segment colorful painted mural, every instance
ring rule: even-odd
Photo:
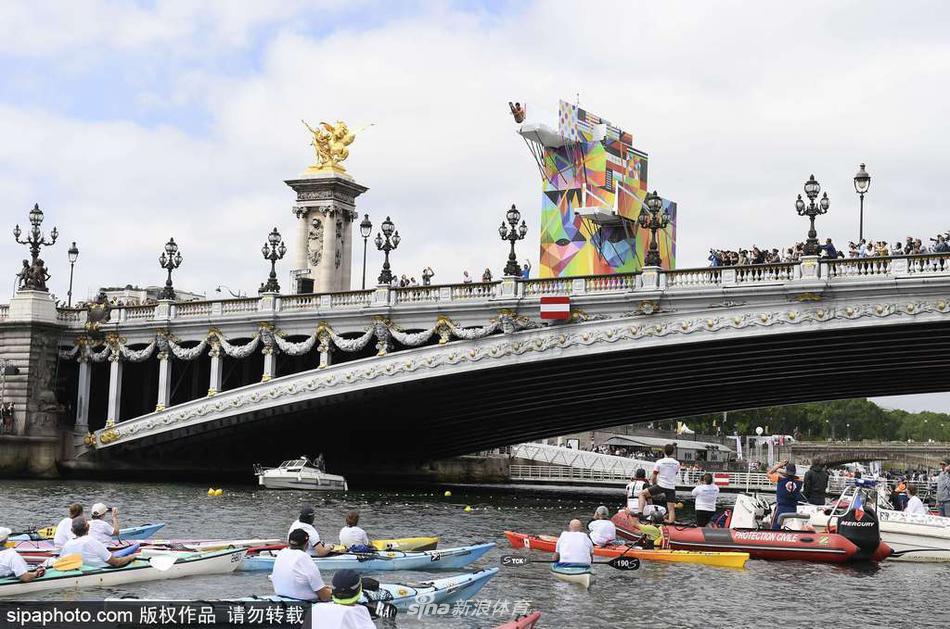
[[[536,153],[543,181],[540,239],[540,277],[557,277],[632,272],[641,269],[645,249],[649,242],[649,231],[640,229],[636,223],[647,191],[647,155],[633,147],[632,136],[596,115],[562,100],[559,109],[559,133],[565,141],[561,146],[546,146],[539,142]],[[664,199],[664,206],[672,220],[670,227],[657,235],[665,269],[675,265],[676,204]],[[592,212],[602,218],[592,218]]]

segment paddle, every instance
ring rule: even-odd
[[[627,557],[621,555],[606,562],[592,562],[592,565],[608,565],[615,569],[628,571],[640,569],[640,559],[633,557]],[[520,567],[530,563],[539,563],[552,564],[550,560],[533,559],[520,555],[505,555],[501,557],[501,565],[509,567]]]
[[[82,565],[82,555],[78,553],[74,553],[60,557],[52,563],[52,568],[62,572],[71,571],[80,569]]]

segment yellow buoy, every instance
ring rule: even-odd
[[[219,488],[215,490],[214,494],[215,496],[219,496],[223,495],[223,489]]]
[[[450,497],[452,496],[452,492],[448,490],[447,489],[444,493],[444,497]]]
[[[464,509],[465,512],[470,512],[473,510],[471,506],[466,506]]]
[[[209,488],[207,494],[209,496],[213,496],[215,495],[215,491],[213,488]]]

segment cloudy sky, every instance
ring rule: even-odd
[[[795,215],[793,201],[812,172],[831,197],[831,212],[819,222],[820,232],[843,244],[857,236],[858,205],[851,178],[862,161],[873,177],[866,203],[866,234],[888,241],[950,229],[943,173],[950,161],[946,79],[950,72],[949,8],[939,2],[641,2],[376,2],[352,0],[313,2],[42,2],[0,3],[0,197],[4,224],[25,223],[27,210],[37,201],[60,232],[60,243],[44,254],[53,273],[52,290],[64,297],[68,275],[65,250],[74,239],[81,251],[73,294],[83,298],[100,285],[158,284],[164,276],[155,259],[173,234],[185,258],[175,285],[211,295],[218,283],[253,293],[268,271],[258,249],[272,226],[292,235],[292,192],[282,183],[307,167],[313,154],[300,120],[344,119],[357,128],[373,123],[352,146],[347,168],[368,190],[358,205],[377,222],[390,214],[403,239],[393,259],[395,272],[416,274],[430,264],[438,281],[458,281],[463,270],[501,269],[507,252],[495,229],[511,202],[523,210],[531,231],[520,253],[537,263],[540,176],[507,111],[507,100],[527,101],[530,120],[554,125],[558,98],[574,99],[633,133],[636,145],[650,155],[650,187],[679,202],[678,267],[701,266],[709,246],[783,246],[803,238],[807,222]],[[23,251],[10,238],[0,251],[10,293]],[[369,277],[377,274],[381,255],[370,252]]]

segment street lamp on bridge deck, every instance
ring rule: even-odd
[[[365,290],[366,286],[366,273],[367,251],[367,245],[368,239],[371,234],[373,225],[369,218],[368,214],[364,214],[364,218],[359,225],[360,233],[364,241],[363,261],[362,272],[362,289]]]
[[[859,239],[859,244],[863,237],[863,202],[865,193],[868,191],[871,178],[865,169],[865,164],[861,163],[859,169],[854,178],[854,185],[856,193],[858,193],[860,197]]]
[[[830,203],[826,192],[818,202],[815,201],[820,191],[820,185],[815,179],[813,174],[804,185],[804,189],[809,201],[807,206],[799,193],[795,205],[798,215],[810,218],[810,227],[804,249],[804,254],[808,256],[818,256],[821,252],[815,227],[815,217],[827,213]]]
[[[401,239],[397,230],[396,232],[394,226],[388,215],[381,225],[381,233],[378,232],[374,242],[379,250],[384,252],[385,257],[381,273],[378,278],[379,285],[390,285],[393,279],[389,259],[389,252],[397,248]]]
[[[79,251],[74,240],[67,252],[68,258],[70,265],[70,273],[68,291],[67,295],[68,299],[67,303],[67,307],[71,307],[72,289],[73,285],[74,267],[79,255]]]
[[[180,267],[182,260],[179,248],[172,237],[166,244],[163,252],[160,256],[159,261],[162,268],[167,270],[167,277],[165,286],[160,295],[160,299],[165,300],[175,300],[176,296],[172,282],[172,271]]]
[[[266,242],[261,249],[264,258],[272,263],[269,277],[266,283],[262,285],[260,292],[268,292],[279,293],[280,287],[277,278],[275,266],[277,260],[282,259],[286,252],[286,247],[282,240],[282,236],[275,227],[269,234]]]
[[[515,244],[517,241],[525,238],[527,232],[527,228],[524,220],[521,220],[521,214],[513,203],[506,214],[507,226],[503,220],[498,231],[502,240],[508,240],[510,243],[510,251],[507,263],[504,269],[504,276],[517,277],[521,275],[521,269],[517,261],[515,250]],[[518,224],[520,219],[520,227]]]
[[[31,258],[29,265],[24,260],[24,267],[18,275],[19,279],[18,289],[47,291],[46,282],[49,277],[44,264],[39,255],[42,246],[52,246],[58,238],[58,231],[55,226],[50,233],[50,240],[46,239],[40,228],[44,218],[43,212],[36,203],[29,213],[30,230],[25,240],[20,239],[22,232],[18,224],[16,224],[13,233],[16,243],[29,246]]]
[[[645,203],[647,211],[640,214],[638,218],[639,225],[643,228],[651,230],[651,239],[644,260],[644,266],[653,267],[659,267],[662,263],[657,240],[657,231],[668,228],[671,220],[667,212],[662,211],[662,200],[655,190],[646,196]]]

